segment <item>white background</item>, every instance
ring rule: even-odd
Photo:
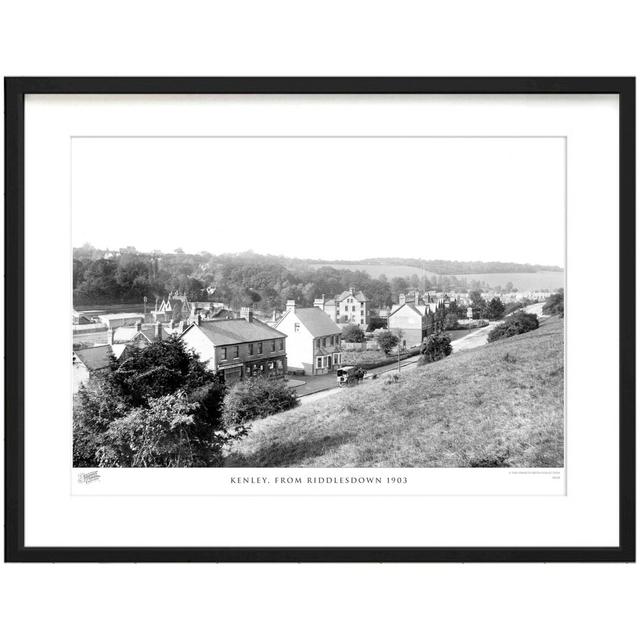
[[[635,2],[542,2],[518,5],[511,2],[353,2],[327,2],[310,6],[299,2],[192,3],[113,2],[92,7],[80,2],[14,3],[1,16],[0,56],[4,75],[534,75],[636,75],[640,70]],[[2,622],[11,638],[260,637],[396,637],[579,638],[631,637],[638,626],[637,604],[640,573],[637,566],[501,566],[495,565],[425,566],[13,566],[0,568]]]

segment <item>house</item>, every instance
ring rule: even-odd
[[[240,318],[216,320],[204,320],[199,315],[194,323],[187,327],[181,336],[186,347],[194,350],[207,365],[209,369],[217,373],[225,383],[229,385],[252,376],[263,375],[282,378],[287,373],[287,356],[286,335],[281,331],[271,327],[253,317],[253,312],[247,308],[242,308]]]
[[[430,324],[429,316],[432,312],[430,306],[424,305],[417,305],[413,302],[406,302],[394,308],[388,318],[388,328],[401,339],[403,346],[412,346],[420,344],[427,335]]]
[[[98,372],[107,370],[110,365],[110,357],[112,353],[111,345],[99,345],[75,350],[74,349],[72,362],[73,364],[73,393],[76,394],[79,390],[81,385],[85,383]]]
[[[314,306],[320,309],[327,314],[332,321],[339,324],[356,324],[365,328],[368,326],[370,318],[370,302],[362,291],[356,291],[354,286],[333,298],[327,298],[324,294],[319,298],[314,300]]]
[[[144,348],[153,342],[169,338],[171,334],[158,322],[152,325],[144,325],[139,321],[133,326],[121,326],[108,330],[108,344],[112,346],[114,354],[119,358],[121,356],[125,346],[131,346],[139,348]]]
[[[340,366],[341,362],[341,329],[328,315],[318,307],[306,308],[298,308],[294,300],[288,300],[286,307],[286,311],[276,324],[276,328],[287,336],[287,343],[289,368],[301,371],[308,375],[326,374]]]

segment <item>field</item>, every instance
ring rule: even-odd
[[[545,289],[554,290],[560,288],[564,288],[564,271],[541,271],[533,273],[498,273],[476,274],[467,274],[456,276],[458,279],[475,280],[485,282],[493,287],[498,286],[505,286],[509,281],[516,288],[522,291]]]
[[[384,379],[374,380],[287,412],[254,422],[248,436],[234,445],[226,457],[227,466],[267,467],[558,467],[563,465],[564,382],[563,321],[553,317],[535,331],[454,355],[440,362],[403,372],[399,383],[387,384]]]
[[[485,282],[491,286],[505,286],[509,281],[519,290],[555,289],[564,287],[564,271],[540,271],[532,273],[492,273],[470,274],[454,274],[458,280],[466,280],[470,283],[473,280]],[[329,266],[337,269],[362,270],[375,279],[384,273],[390,279],[397,277],[409,278],[414,273],[420,277],[425,276],[431,279],[437,279],[439,274],[429,271],[425,271],[417,267],[404,265],[369,264],[363,263],[354,264],[326,263],[325,264],[311,265],[316,267]]]
[[[325,266],[332,267],[336,269],[346,269],[354,271],[363,271],[369,274],[371,277],[376,278],[383,274],[389,279],[396,277],[408,278],[415,273],[418,277],[426,276],[429,278],[438,278],[437,274],[430,271],[426,271],[418,267],[403,265],[369,264],[364,263],[356,264],[324,263],[326,264],[319,264],[309,265],[318,268]]]

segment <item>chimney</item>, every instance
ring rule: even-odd
[[[111,328],[108,332],[108,343],[109,345],[113,345],[114,343],[114,339],[116,330],[115,328]]]
[[[355,294],[355,287],[353,286],[351,286],[349,290],[351,295],[354,296]]]
[[[406,302],[406,298],[405,294],[399,294],[399,305],[404,305]]]
[[[414,293],[414,302],[416,306],[420,304],[420,295],[419,291],[416,290]]]
[[[287,300],[286,305],[286,310],[287,312],[291,311],[295,312],[296,307],[296,303],[295,300]]]
[[[253,312],[251,308],[247,307],[242,307],[240,311],[240,317],[246,320],[251,323],[252,321],[253,323]]]
[[[135,325],[136,331],[139,332],[141,331],[142,327],[142,322],[139,320],[138,320]]]
[[[276,322],[277,318],[277,311],[274,309],[272,313],[272,322]]]
[[[162,326],[160,322],[156,322],[155,325],[154,336],[156,341],[161,341],[162,339]]]
[[[201,326],[202,322],[202,317],[200,313],[198,313],[196,318],[196,322],[197,326]]]

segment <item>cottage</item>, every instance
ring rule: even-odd
[[[309,308],[297,308],[295,301],[288,300],[284,315],[276,322],[277,329],[285,333],[287,337],[289,367],[303,372],[308,375],[326,374],[340,366],[341,362],[341,329],[327,314],[317,307]]]
[[[110,357],[112,353],[111,345],[99,345],[96,346],[79,349],[73,351],[73,393],[76,394],[79,390],[81,386],[97,373],[108,369],[110,365]]]
[[[110,329],[108,332],[108,344],[113,347],[113,351],[116,357],[120,358],[126,346],[141,348],[145,348],[153,342],[169,338],[171,334],[158,322],[152,325],[144,325],[139,321],[133,326],[122,326]]]
[[[186,328],[181,337],[187,347],[192,348],[207,365],[209,369],[217,373],[225,383],[229,385],[249,377],[260,375],[275,377],[283,377],[287,371],[286,335],[281,331],[271,327],[253,317],[253,312],[247,308],[242,308],[240,318],[219,320],[203,320],[199,315],[195,323]]]
[[[314,300],[314,306],[320,309],[324,312],[335,322],[339,324],[356,324],[362,326],[363,329],[368,326],[370,318],[370,302],[362,291],[356,291],[354,286],[333,298],[327,298],[324,294],[319,298]]]

